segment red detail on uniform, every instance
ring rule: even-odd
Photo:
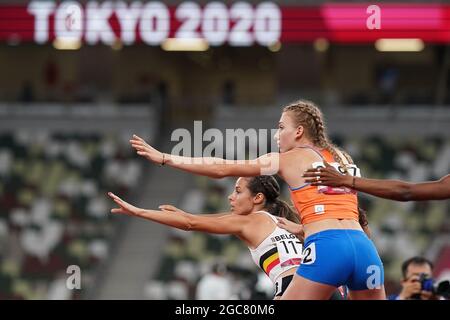
[[[277,265],[281,262],[280,261],[278,257],[277,259],[276,259],[267,266],[266,270],[266,274],[269,275],[270,271]]]
[[[297,265],[297,266],[301,264],[301,258],[294,258],[287,260],[282,263],[281,266],[282,267],[288,266]]]
[[[318,187],[315,186],[308,185],[298,190],[291,190],[291,199],[299,214],[302,224],[305,224],[326,219],[352,219],[359,222],[357,195],[355,193],[337,194],[325,194],[318,191]],[[335,162],[334,158],[328,150],[325,149],[321,150],[317,150],[327,162]],[[316,213],[316,206],[320,206],[324,209],[322,212]]]

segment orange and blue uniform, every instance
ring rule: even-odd
[[[338,287],[345,285],[351,290],[363,290],[380,288],[384,281],[384,271],[382,262],[373,243],[363,231],[350,229],[329,229],[312,234],[305,239],[302,261],[297,271],[298,275],[313,281]],[[353,190],[345,188],[318,187],[305,184],[297,188],[291,188],[291,199],[299,214],[302,224],[307,224],[326,219],[351,219],[359,221],[357,195]],[[308,146],[301,147],[308,148],[319,154],[322,159],[330,163],[336,162],[330,152],[326,150],[318,150]]]
[[[293,203],[297,210],[300,216],[302,225],[321,220],[333,218],[338,219],[351,219],[359,221],[357,196],[355,192],[329,195],[318,191],[321,190],[317,187],[308,184],[304,184],[303,186],[296,188],[291,188],[291,196]],[[310,148],[319,154],[323,159],[330,163],[335,161],[329,150],[320,150],[320,151]]]

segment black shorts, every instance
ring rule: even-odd
[[[275,283],[275,297],[281,297],[287,288],[289,284],[292,280],[293,279],[293,275],[289,275],[277,280]]]

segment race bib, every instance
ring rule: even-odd
[[[302,251],[303,247],[301,242],[297,239],[293,239],[289,240],[284,240],[276,242],[281,267],[292,265],[299,265],[302,258]]]
[[[322,186],[318,186],[318,192],[325,194],[342,194],[357,193],[353,189],[345,187],[338,187]],[[356,165],[352,164],[347,164],[346,167],[349,174],[356,177],[361,177],[360,170]],[[336,162],[328,163],[337,170],[340,174],[345,174],[344,170],[340,164]],[[313,162],[312,167],[316,169],[319,168],[325,168],[324,162]]]
[[[307,265],[312,264],[315,262],[316,258],[316,254],[315,243],[311,243],[310,245],[304,248],[302,255],[302,260],[301,264]]]

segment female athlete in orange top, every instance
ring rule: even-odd
[[[279,153],[269,153],[254,160],[242,161],[227,160],[216,158],[195,158],[178,156],[162,153],[150,146],[141,138],[134,136],[130,141],[138,154],[153,162],[174,167],[189,172],[215,178],[230,176],[241,176],[246,177],[277,173],[290,186],[292,200],[297,209],[304,227],[305,243],[302,263],[282,299],[328,299],[338,286],[347,285],[352,299],[385,299],[383,266],[374,245],[364,233],[358,221],[357,199],[353,190],[346,188],[313,187],[306,183],[302,175],[304,171],[312,166],[323,166],[323,160],[332,161],[333,165],[344,171],[352,171],[357,174],[358,169],[351,165],[351,159],[343,152],[329,142],[321,112],[314,104],[308,101],[299,101],[284,108],[275,137],[279,147]]]

